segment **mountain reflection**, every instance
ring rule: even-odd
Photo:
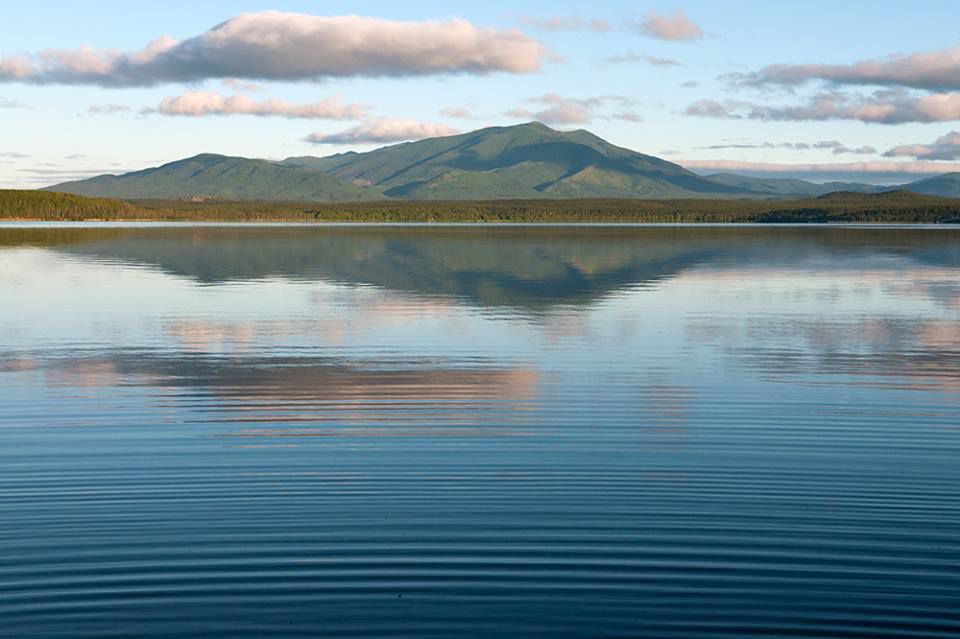
[[[464,299],[479,305],[534,309],[562,304],[588,304],[615,291],[637,286],[652,285],[701,265],[781,265],[837,256],[850,263],[896,258],[921,264],[954,267],[960,265],[960,245],[945,240],[946,233],[910,229],[896,233],[872,229],[689,228],[625,227],[590,228],[562,227],[256,227],[62,228],[40,229],[0,229],[0,246],[40,246],[87,258],[145,265],[207,285],[278,278],[375,286],[398,292]]]

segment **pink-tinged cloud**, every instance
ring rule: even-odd
[[[608,32],[614,29],[608,20],[598,19],[586,19],[578,17],[551,16],[543,18],[538,18],[526,16],[522,16],[517,20],[521,24],[550,32],[565,31],[581,31]]]
[[[867,123],[888,124],[945,122],[960,120],[960,93],[916,95],[900,90],[877,91],[873,95],[848,94],[837,92],[822,92],[810,98],[804,103],[792,105],[768,105],[736,100],[720,102],[715,100],[701,100],[688,105],[686,115],[724,119],[745,119],[771,121],[816,121],[849,120]]]
[[[672,15],[662,15],[655,12],[648,13],[645,19],[636,26],[641,33],[654,38],[670,41],[690,41],[702,39],[704,34],[701,28],[687,16],[684,11],[680,10]]]
[[[626,107],[634,105],[636,101],[624,96],[612,95],[583,98],[568,98],[555,93],[548,93],[525,101],[541,108],[520,107],[504,112],[505,116],[527,120],[535,120],[546,124],[559,125],[575,125],[588,124],[597,119],[615,119],[636,122],[642,119],[638,114],[628,110],[612,113],[605,113],[604,109],[611,104]]]
[[[332,133],[315,132],[306,137],[306,141],[316,144],[344,145],[353,144],[390,143],[454,135],[460,132],[456,129],[440,123],[427,123],[410,120],[392,119],[381,118],[372,120],[343,131]]]
[[[314,119],[349,120],[361,119],[366,115],[362,106],[355,104],[345,104],[337,97],[309,104],[293,104],[279,100],[269,100],[257,101],[243,95],[225,96],[213,91],[189,91],[179,96],[164,98],[156,112],[164,115],[196,117],[211,115],[237,115],[272,116],[291,118]]]
[[[39,84],[86,84],[113,87],[131,87],[221,79],[297,81],[352,77],[397,77],[473,73],[530,73],[538,70],[545,55],[543,45],[517,30],[499,30],[477,27],[465,20],[397,21],[355,16],[328,17],[272,11],[240,14],[195,37],[180,42],[168,37],[158,38],[138,52],[123,52],[111,49],[48,49],[32,55],[0,59],[0,81]]]
[[[472,107],[461,106],[445,107],[439,111],[441,116],[452,119],[460,119],[471,120],[477,117],[474,113]]]
[[[960,160],[960,131],[952,131],[947,134],[938,138],[933,143],[903,145],[892,148],[883,155],[887,157],[911,157],[922,160]]]
[[[814,80],[818,80],[847,85],[873,85],[943,91],[960,89],[960,46],[940,51],[919,53],[905,56],[896,55],[880,59],[863,61],[851,64],[778,64],[765,67],[756,72],[744,74],[734,74],[728,77],[736,84],[753,85],[798,85]]]

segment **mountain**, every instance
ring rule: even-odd
[[[698,175],[674,163],[613,145],[585,130],[561,132],[536,122],[507,127],[492,127],[468,133],[394,145],[364,153],[348,152],[325,157],[292,157],[279,162],[207,154],[124,175],[107,175],[49,187],[45,190],[92,196],[132,199],[210,198],[228,200],[319,201],[336,202],[385,199],[429,200],[560,199],[613,198],[640,199],[771,199],[816,197],[835,191],[870,193],[906,189],[923,194],[960,198],[960,172],[893,187],[837,182],[818,184],[798,179],[748,177],[732,174]]]
[[[750,192],[708,180],[670,162],[613,145],[585,130],[561,133],[538,122],[508,127],[494,127],[459,135],[429,139],[387,147],[366,153],[350,153],[321,158],[288,158],[284,163],[318,169],[342,180],[377,189],[389,197],[418,200],[556,198],[641,198],[750,197]]]
[[[960,198],[960,172],[956,172],[923,179],[913,182],[902,187],[915,193],[953,198]]]
[[[725,173],[706,176],[708,180],[729,186],[746,190],[756,194],[779,198],[784,197],[815,197],[837,191],[865,193],[873,193],[885,191],[891,188],[867,184],[840,182],[816,183],[794,178],[760,178]]]
[[[91,196],[133,199],[176,199],[197,197],[236,200],[345,201],[374,200],[384,197],[378,192],[343,182],[322,172],[302,166],[287,165],[274,162],[210,154],[204,154],[173,162],[158,167],[117,176],[107,175],[51,186],[44,190]]]

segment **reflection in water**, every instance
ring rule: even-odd
[[[955,595],[960,589],[960,287],[960,232],[948,229],[781,228],[657,228],[163,227],[0,227],[0,517],[0,636],[221,636],[784,637],[960,637]]]
[[[198,423],[223,422],[235,423],[258,422],[278,424],[344,422],[384,423],[392,425],[465,422],[474,423],[517,423],[518,411],[529,410],[536,397],[537,372],[520,368],[443,368],[440,362],[429,362],[426,366],[412,362],[365,362],[364,367],[302,356],[294,358],[230,358],[190,355],[182,357],[160,357],[149,354],[114,352],[106,356],[66,356],[34,360],[0,356],[0,372],[41,373],[47,387],[91,391],[91,389],[146,386],[161,403],[169,401],[170,393],[177,392],[177,401],[214,414],[194,418]],[[292,430],[258,431],[259,434],[291,435]],[[300,435],[311,435],[310,431],[300,430]]]

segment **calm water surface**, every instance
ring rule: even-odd
[[[0,228],[0,637],[581,637],[960,637],[960,231],[937,229],[789,228],[633,228],[27,227]]]

